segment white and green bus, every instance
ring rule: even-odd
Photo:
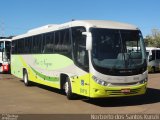
[[[2,38],[4,39],[0,39],[0,73],[9,73],[10,71],[10,58],[11,44],[11,39]]]
[[[145,94],[147,86],[148,74],[147,67],[146,52],[144,42],[142,35],[140,31],[136,26],[128,24],[110,21],[94,20],[78,20],[56,25],[48,25],[28,31],[27,33],[12,38],[11,72],[12,74],[20,78],[23,78],[24,84],[27,86],[34,82],[63,90],[64,90],[68,99],[73,99],[76,94],[93,98],[115,97],[141,95]],[[127,50],[133,46],[137,46],[137,50]]]
[[[159,72],[160,70],[160,48],[152,47],[146,47],[147,54],[148,64],[148,71],[152,73]]]

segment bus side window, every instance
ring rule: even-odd
[[[17,43],[19,42],[15,41],[12,41],[12,45],[11,50],[12,48],[11,52],[12,50],[12,54],[16,54],[17,52]]]
[[[32,49],[31,51],[32,47],[32,41],[33,37],[29,37],[27,38],[26,39],[25,46],[27,47],[24,49],[28,52],[25,52],[29,54],[32,53]]]
[[[24,39],[20,39],[17,41],[18,43],[17,53],[20,54],[24,53]]]
[[[160,59],[160,50],[157,50],[156,53],[156,59]]]
[[[152,50],[152,60],[156,60],[156,51],[154,50]]]
[[[45,40],[45,44],[42,46],[43,48],[43,53],[53,53],[54,49],[53,51],[54,47],[54,32],[50,33],[44,34],[44,37],[43,37]],[[45,47],[43,47],[43,46],[44,46]]]
[[[64,55],[70,58],[71,58],[71,42],[69,33],[69,29],[63,29],[65,30],[60,30],[55,32],[55,36],[54,47],[54,52],[57,53]]]
[[[54,46],[55,44],[54,48],[54,52],[57,53],[59,52],[60,39],[60,33],[61,32],[57,31],[55,33],[55,37]]]
[[[65,56],[71,57],[71,43],[69,33],[69,29],[63,29],[65,30],[61,30],[60,33],[61,37],[60,38],[61,43],[60,41],[61,45],[61,52],[60,50],[61,54],[67,55]]]

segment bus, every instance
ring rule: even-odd
[[[6,73],[10,72],[10,58],[11,44],[11,39],[0,39],[0,71],[1,73],[8,72]]]
[[[146,47],[147,54],[148,66],[148,71],[154,73],[160,71],[160,48],[152,47]]]
[[[141,31],[135,26],[129,24],[111,21],[101,20],[76,20],[61,24],[52,24],[33,29],[24,34],[13,37],[12,42],[11,67],[11,73],[19,78],[23,79],[25,85],[28,86],[32,84],[33,82],[48,86],[59,89],[65,92],[68,99],[74,99],[76,95],[86,96],[87,98],[93,98],[118,97],[140,95],[145,94],[147,87],[148,76],[146,55],[146,51],[144,42]],[[130,51],[126,49],[133,46],[137,46],[137,51]]]

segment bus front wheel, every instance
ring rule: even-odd
[[[64,88],[66,95],[69,100],[73,100],[75,97],[75,96],[72,92],[71,83],[68,77],[67,76],[66,81],[64,85]]]
[[[26,86],[30,86],[31,84],[29,80],[28,79],[28,74],[26,70],[24,70],[23,75],[23,81],[25,85]]]

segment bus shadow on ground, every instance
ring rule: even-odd
[[[102,107],[114,107],[127,106],[142,105],[156,103],[160,102],[160,89],[148,88],[146,93],[145,95],[137,96],[126,97],[112,98],[98,99],[94,99],[84,100],[84,102],[88,102],[87,103]]]
[[[65,98],[66,96],[66,94],[64,90],[62,90],[48,86],[37,83],[33,82],[32,81],[30,86],[26,86],[29,87],[36,87],[46,90],[50,92],[56,93],[64,96]],[[77,95],[75,93],[75,98],[72,99],[75,100],[87,100],[89,99],[83,96]],[[19,81],[24,84],[24,81],[22,80]]]
[[[11,80],[11,79],[14,79],[14,77],[13,76],[8,76],[8,75],[11,75],[9,73],[0,73],[0,80]],[[3,76],[5,74],[5,76]],[[7,77],[6,77],[7,74]],[[1,76],[1,75],[3,75]]]
[[[64,96],[64,98],[65,96],[67,100],[66,94],[64,90],[62,90],[55,88],[43,85],[37,83],[33,83],[32,87],[33,86],[37,86],[36,87],[44,89],[50,92],[56,93]],[[86,100],[87,99],[88,101],[88,98],[84,97],[85,96],[75,95],[75,99],[74,97],[73,100]]]
[[[160,102],[160,89],[150,88],[148,88],[146,94],[144,95],[137,96],[123,97],[107,98],[91,99],[86,97],[80,96],[77,95],[74,100],[82,100],[84,102],[98,106],[103,107],[114,107],[127,106],[142,105],[156,103]],[[65,98],[65,92],[61,90],[47,86],[41,85],[42,84],[32,83],[32,86],[29,87],[39,87],[39,88],[47,90],[47,91],[56,93],[62,95],[64,95]],[[22,82],[23,82],[23,80],[19,80]]]
[[[53,92],[58,94],[65,95],[64,91],[51,87],[40,84],[32,82],[31,81],[31,85],[26,87],[36,87],[46,90],[50,92]],[[24,84],[23,80],[19,80],[23,83]]]

